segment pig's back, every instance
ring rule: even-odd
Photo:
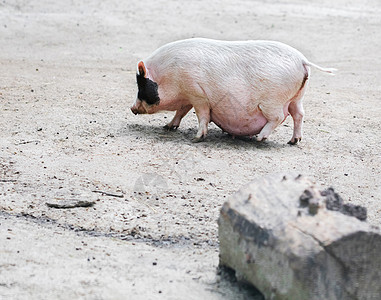
[[[242,74],[243,70],[246,74],[262,73],[262,75],[285,72],[296,65],[301,66],[306,59],[299,51],[283,43],[272,41],[223,41],[200,38],[194,38],[173,42],[165,45],[156,50],[147,60],[147,63],[153,64],[156,70],[164,73],[178,69],[183,70],[189,68],[194,71],[213,72],[218,76],[221,71],[226,75],[234,72]]]

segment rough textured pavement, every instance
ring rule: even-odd
[[[0,235],[0,294],[2,298],[17,299],[77,298],[102,299],[134,298],[189,299],[202,298],[245,299],[252,291],[226,280],[217,274],[218,254],[217,220],[220,208],[227,197],[244,184],[269,173],[291,171],[303,173],[328,187],[333,185],[346,201],[367,206],[370,224],[380,225],[381,110],[380,105],[380,4],[375,1],[352,2],[344,1],[281,1],[274,3],[258,1],[190,1],[183,3],[168,1],[90,1],[62,2],[17,0],[0,2]],[[230,40],[269,39],[282,41],[295,47],[314,63],[340,69],[335,77],[313,70],[305,101],[305,138],[299,146],[292,147],[286,144],[292,134],[292,121],[289,117],[265,143],[257,143],[249,139],[233,139],[211,124],[207,141],[196,145],[190,142],[197,129],[196,117],[192,112],[186,117],[177,132],[165,132],[162,128],[173,113],[148,116],[135,116],[128,110],[136,96],[136,62],[166,42],[196,36]],[[46,202],[93,200],[95,205],[85,208],[59,209],[48,207]],[[103,191],[115,196],[94,192]]]

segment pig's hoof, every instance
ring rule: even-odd
[[[263,142],[267,140],[267,137],[255,137],[255,140],[258,142]]]
[[[295,145],[299,143],[297,142],[299,142],[303,139],[301,137],[299,138],[295,138],[291,139],[288,143],[290,145]]]
[[[171,126],[167,124],[167,125],[164,126],[164,129],[168,131],[173,131],[177,130],[179,126],[175,126],[173,125]]]
[[[204,140],[204,136],[200,137],[194,137],[192,140],[193,143],[198,143],[203,141]]]

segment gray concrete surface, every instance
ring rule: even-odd
[[[198,298],[200,294],[212,298],[234,299],[245,298],[245,290],[222,287],[223,292],[210,282],[217,281],[218,246],[217,223],[220,208],[226,198],[244,184],[269,173],[294,170],[316,179],[327,186],[332,185],[349,202],[367,206],[370,223],[380,225],[380,202],[380,77],[380,3],[376,1],[279,1],[275,3],[263,1],[186,1],[63,1],[59,2],[14,0],[0,2],[0,168],[1,252],[0,295],[11,299],[84,298],[92,299],[149,298]],[[169,113],[151,116],[135,116],[128,110],[136,95],[135,63],[166,42],[195,36],[232,40],[269,39],[282,41],[297,48],[316,64],[340,69],[335,78],[313,70],[305,101],[305,140],[297,147],[286,145],[292,133],[292,122],[290,118],[264,143],[260,144],[248,139],[232,139],[212,124],[207,140],[195,146],[190,141],[197,129],[195,115],[190,112],[177,132],[165,132],[161,128],[173,114]],[[94,207],[62,210],[48,207],[46,202],[63,200],[95,200]],[[90,253],[104,270],[98,272],[92,261],[87,261]],[[93,192],[95,190],[124,196],[120,198]],[[94,254],[82,245],[82,241],[94,247]],[[83,232],[97,232],[96,236],[83,235]],[[155,268],[150,264],[158,258]],[[170,268],[174,261],[177,269]]]

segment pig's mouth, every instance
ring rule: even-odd
[[[137,105],[133,105],[131,108],[132,113],[136,114],[134,115],[141,114],[152,114],[156,112],[157,112],[156,105],[148,105],[144,103],[140,103]]]
[[[147,113],[147,109],[146,109],[141,101],[138,101],[138,102],[134,104],[131,108],[132,113],[136,115],[139,114],[145,114]]]
[[[135,107],[131,107],[131,112],[135,115],[139,114],[138,113],[137,109]]]

